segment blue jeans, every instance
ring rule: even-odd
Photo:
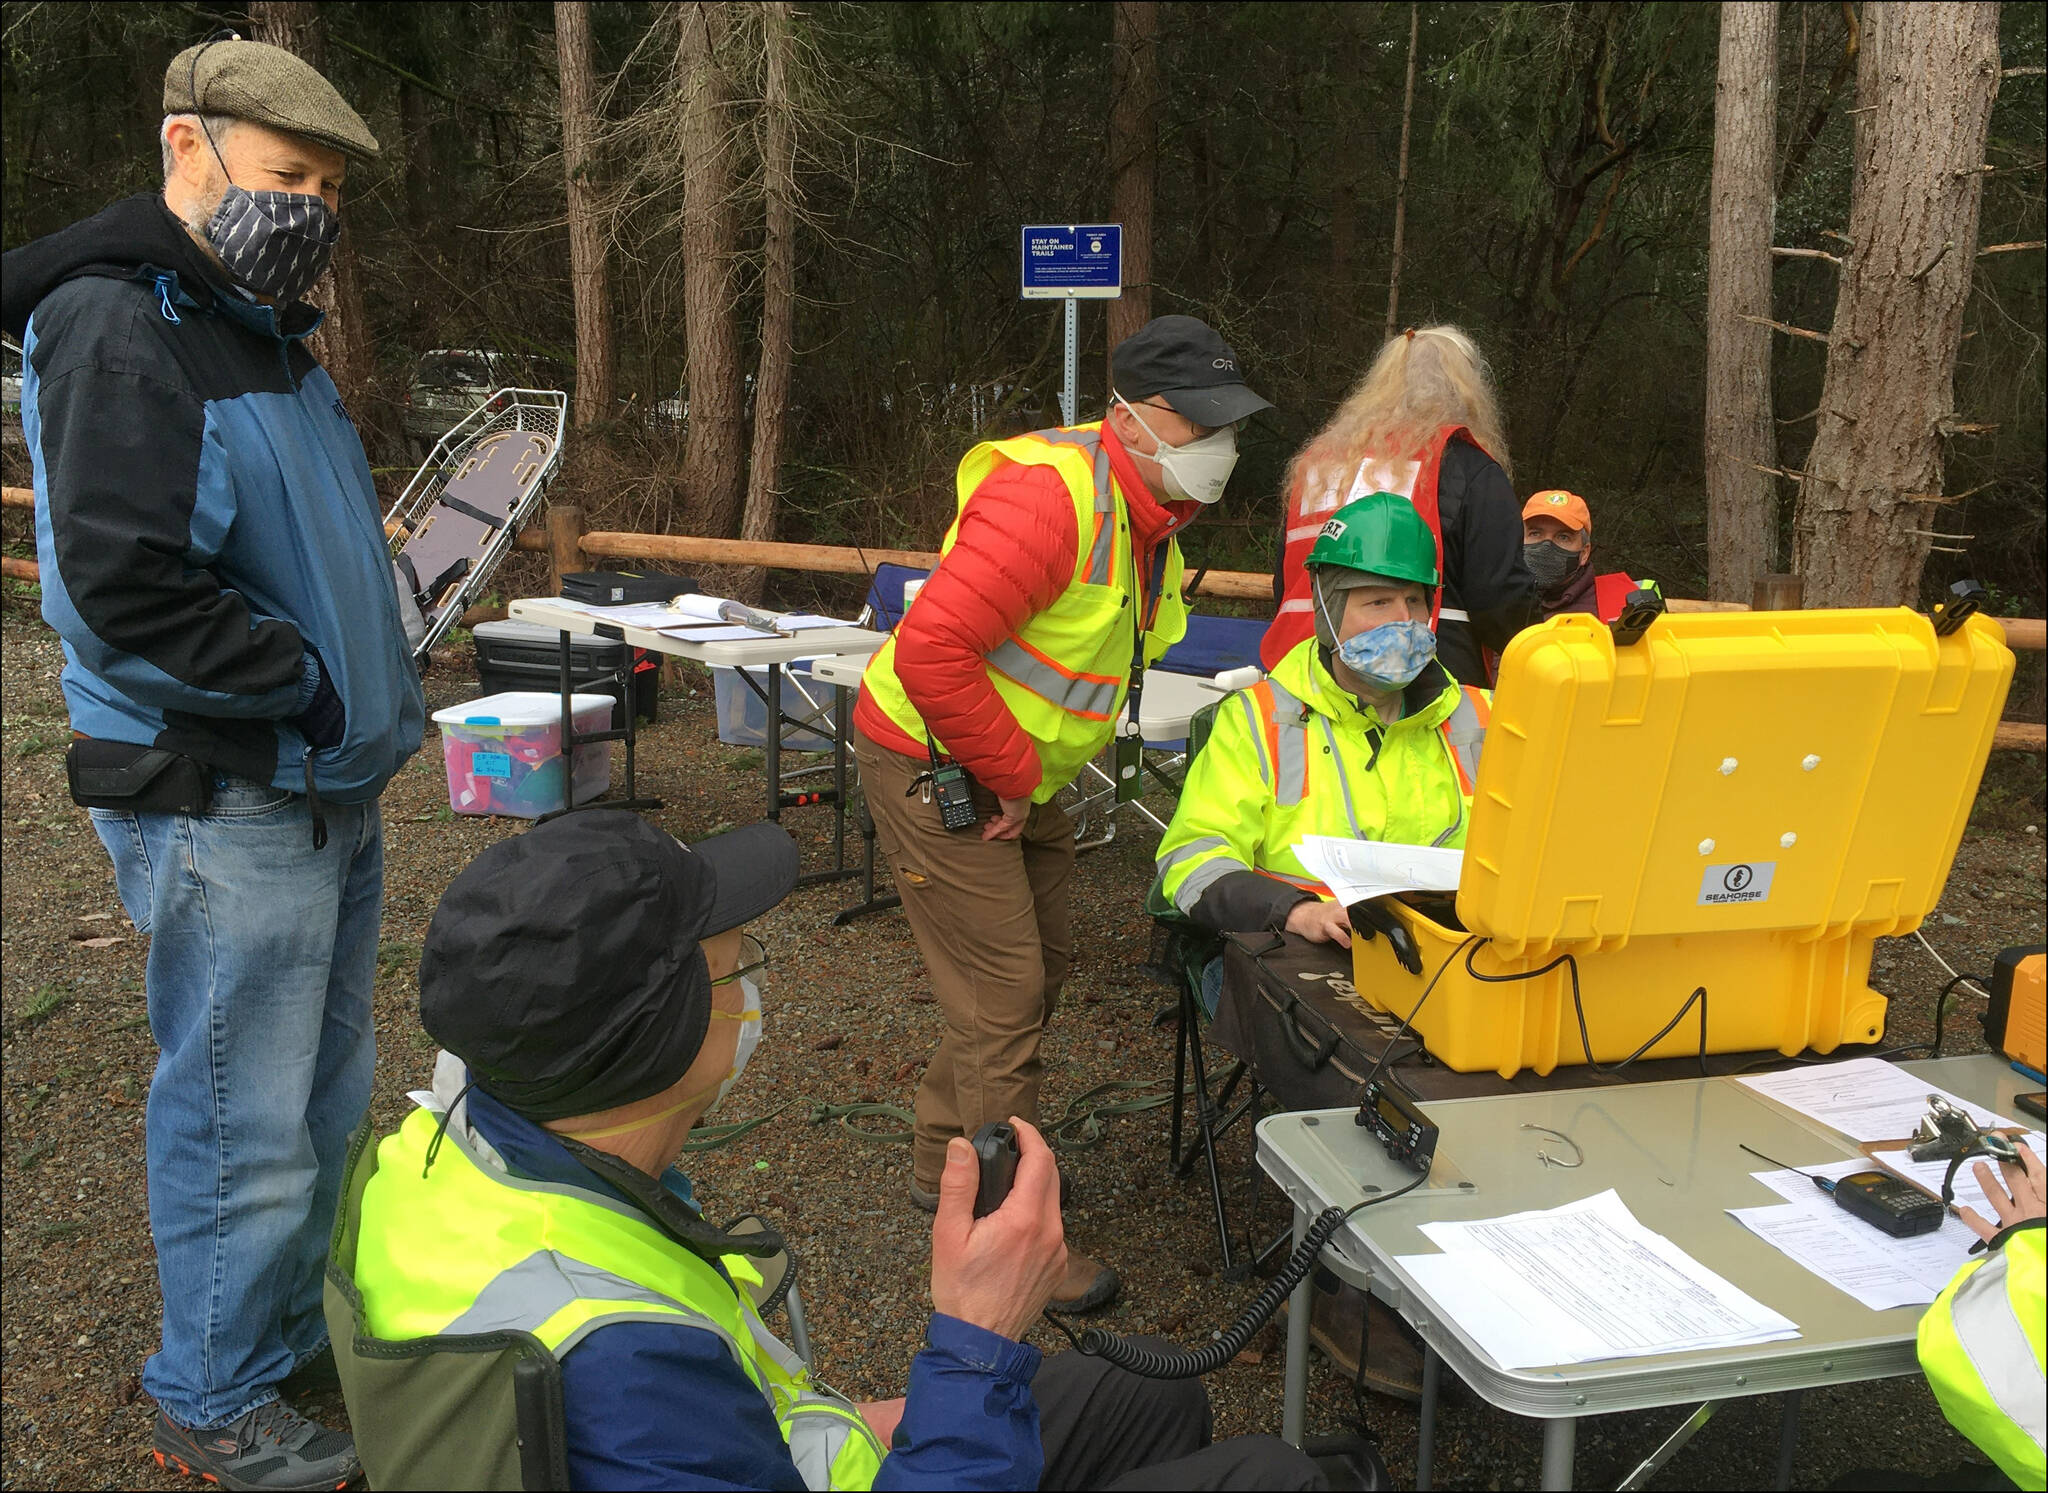
[[[276,1397],[279,1382],[326,1344],[321,1281],[349,1138],[368,1108],[375,1054],[372,1006],[382,900],[381,820],[377,804],[325,805],[329,842],[316,853],[306,799],[269,786],[223,775],[206,816],[89,811],[113,862],[119,896],[138,931],[149,935],[147,990],[150,1025],[161,1052],[148,1096],[146,1127],[148,1196],[163,1308],[162,1345],[145,1365],[142,1384],[174,1422],[195,1430],[223,1424]]]

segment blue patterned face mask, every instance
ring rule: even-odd
[[[1398,691],[1414,680],[1436,654],[1437,639],[1425,623],[1409,620],[1384,623],[1341,642],[1335,650],[1336,659],[1370,688],[1383,693]]]

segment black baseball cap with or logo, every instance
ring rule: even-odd
[[[1116,394],[1133,404],[1157,394],[1182,417],[1204,427],[1221,427],[1274,406],[1244,385],[1235,352],[1216,331],[1195,317],[1170,315],[1156,318],[1116,346],[1111,357]]]
[[[421,1021],[435,1042],[465,1062],[478,1086],[517,1111],[541,1122],[594,1113],[661,1092],[685,1074],[703,1044],[711,1011],[710,979],[699,942],[759,917],[784,899],[796,883],[798,856],[788,832],[773,824],[756,824],[686,847],[650,822],[624,810],[582,810],[547,822],[483,851],[456,876],[441,899],[425,938],[419,975]]]

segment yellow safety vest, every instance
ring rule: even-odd
[[[1336,683],[1323,664],[1313,637],[1290,649],[1269,678],[1226,699],[1216,713],[1213,732],[1188,769],[1174,818],[1159,845],[1157,891],[1186,915],[1219,877],[1246,869],[1327,897],[1328,889],[1308,874],[1294,853],[1304,835],[1319,834],[1395,843],[1463,847],[1491,700],[1490,692],[1449,683],[1426,707],[1387,726]]]
[[[474,1159],[453,1129],[425,1166],[439,1116],[420,1108],[377,1146],[376,1169],[342,1223],[354,1253],[354,1282],[367,1332],[388,1344],[527,1333],[559,1359],[590,1333],[612,1323],[656,1320],[694,1328],[716,1336],[768,1402],[807,1489],[869,1490],[887,1453],[851,1402],[812,1383],[806,1365],[768,1330],[739,1286],[759,1283],[760,1275],[745,1256],[724,1256],[720,1262],[732,1280],[658,1229],[646,1216],[592,1189],[523,1180]],[[473,1432],[457,1403],[421,1394],[419,1403],[437,1405],[451,1438]],[[357,1433],[366,1470],[377,1461],[377,1448]]]
[[[1042,776],[1032,801],[1048,802],[1108,743],[1129,687],[1141,598],[1126,498],[1115,481],[1097,423],[979,444],[961,461],[956,477],[958,513],[941,546],[941,558],[952,548],[968,503],[986,478],[1006,464],[1047,465],[1058,471],[1073,501],[1078,541],[1075,576],[1052,606],[1034,615],[985,657],[990,682],[1038,752]],[[1143,644],[1146,664],[1154,661],[1186,633],[1186,610],[1182,595],[1183,562],[1176,543],[1169,538],[1154,610]],[[896,675],[893,636],[866,669],[861,688],[900,730],[921,743],[932,737]]]
[[[1921,1364],[1946,1418],[2022,1489],[2040,1490],[2048,1480],[2048,1372],[2044,1372],[2044,1315],[2048,1315],[2043,1276],[2048,1274],[2048,1231],[2038,1224],[2013,1231],[1998,1249],[1965,1265],[1920,1320],[1917,1346]]]

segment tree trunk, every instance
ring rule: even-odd
[[[740,537],[751,542],[775,539],[780,491],[780,471],[792,375],[795,291],[795,242],[798,198],[795,176],[795,119],[790,77],[795,48],[793,8],[788,0],[767,0],[762,9],[765,70],[761,131],[764,181],[763,300],[748,483]],[[758,601],[766,573],[754,567],[736,577],[735,585],[744,600]]]
[[[730,537],[737,531],[744,491],[744,405],[735,312],[737,238],[728,47],[731,20],[726,0],[679,0],[679,75],[683,84],[681,136],[684,159],[682,243],[686,349],[686,439],[682,477],[688,531],[708,537]]]
[[[1153,214],[1157,174],[1157,143],[1161,93],[1158,61],[1160,24],[1157,0],[1116,0],[1113,6],[1108,164],[1113,187],[1113,215],[1122,228],[1124,294],[1108,303],[1108,350],[1152,320],[1151,302]]]
[[[375,365],[362,303],[356,253],[346,225],[348,216],[345,196],[341,215],[345,224],[328,268],[306,298],[324,313],[322,324],[308,341],[309,350],[327,371],[352,418],[366,434],[374,434],[378,423],[369,406]],[[315,0],[251,0],[249,11],[256,39],[292,52],[324,75],[326,68],[324,25]]]
[[[1708,509],[1709,597],[1718,600],[1748,600],[1754,579],[1776,570],[1777,479],[1762,468],[1776,467],[1771,383],[1772,331],[1759,322],[1771,318],[1778,6],[1753,0],[1728,0],[1720,6],[1720,37],[1712,169],[1708,276],[1704,451]]]
[[[1953,375],[1977,245],[1986,135],[2000,73],[1998,3],[1919,2],[1866,4],[1859,60],[1856,159],[1848,251],[1842,268],[1818,423],[1795,518],[1795,568],[1804,576],[1807,606],[1917,605],[1935,501],[1942,491],[1944,434],[1953,414]]]
[[[567,211],[576,347],[574,420],[578,428],[610,420],[615,414],[612,332],[610,323],[605,232],[598,213],[591,144],[596,122],[594,66],[588,5],[581,0],[556,0],[555,12],[563,154],[567,188]]]
[[[1391,340],[1397,328],[1398,291],[1403,259],[1405,224],[1405,198],[1409,172],[1409,158],[1416,71],[1416,58],[1419,36],[1419,6],[1411,1],[1411,20],[1402,116],[1389,286],[1383,340]]]

